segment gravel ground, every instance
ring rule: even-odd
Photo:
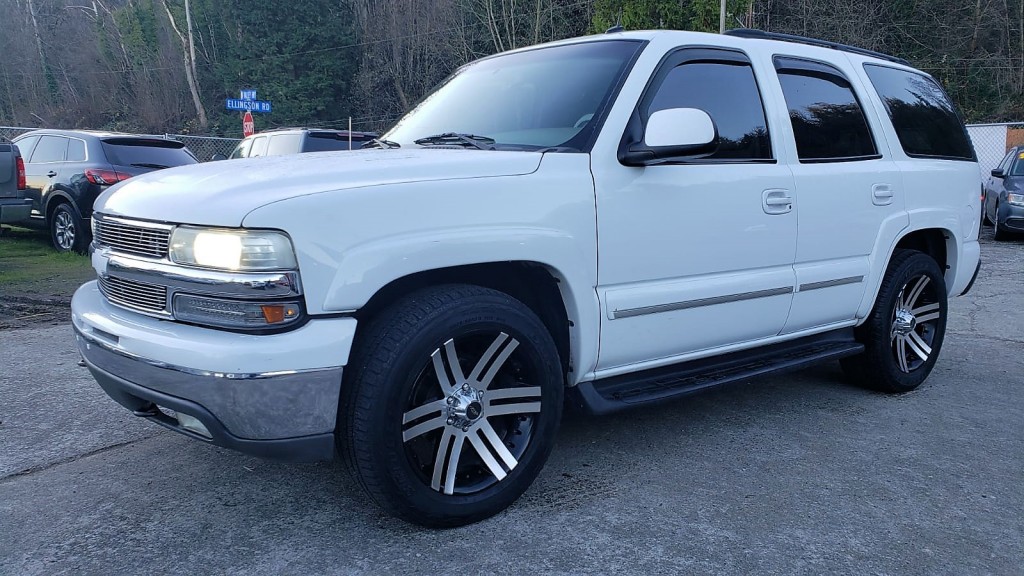
[[[517,504],[491,520],[460,529],[431,532],[382,516],[336,464],[288,465],[264,461],[201,444],[136,419],[106,397],[78,361],[69,328],[62,326],[0,331],[0,574],[216,573],[221,574],[346,573],[402,574],[555,572],[562,573],[833,574],[1020,574],[1024,565],[1024,303],[1024,242],[985,243],[983,272],[970,296],[952,300],[948,337],[933,374],[919,390],[899,397],[872,393],[845,385],[835,365],[728,387],[655,408],[598,419],[569,418],[543,475]]]

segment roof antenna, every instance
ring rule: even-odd
[[[606,30],[606,34],[618,33],[624,31],[624,28],[622,24],[622,9],[620,8],[615,25],[611,27]]]

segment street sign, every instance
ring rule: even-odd
[[[244,111],[248,111],[260,113],[270,113],[272,110],[272,106],[270,101],[263,101],[255,100],[251,101],[238,99],[226,99],[226,108],[229,110]]]
[[[246,90],[240,90],[240,99],[247,101],[253,101],[257,99],[257,91],[254,89],[250,89]]]
[[[251,111],[246,111],[243,117],[243,133],[244,137],[252,136],[255,132],[254,120]]]

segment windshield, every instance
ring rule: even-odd
[[[639,42],[618,40],[590,42],[539,49],[499,56],[472,63],[458,70],[403,118],[382,138],[400,143],[404,148],[413,145],[416,140],[447,133],[469,134],[493,139],[496,147],[536,149],[554,147],[582,148],[592,132],[591,120],[600,114],[633,56],[643,46]]]

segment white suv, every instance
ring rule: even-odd
[[[933,367],[945,334],[947,297],[967,291],[979,265],[980,170],[956,109],[936,81],[899,60],[845,46],[749,31],[726,36],[660,31],[607,34],[523,49],[480,60],[460,69],[368,150],[210,163],[137,177],[108,191],[96,203],[93,263],[100,277],[75,293],[72,318],[84,361],[107,393],[136,414],[198,439],[258,455],[295,460],[344,457],[369,495],[389,512],[426,526],[470,523],[500,511],[525,491],[549,457],[565,402],[598,414],[653,403],[751,376],[838,359],[855,382],[897,393],[917,388]]]

